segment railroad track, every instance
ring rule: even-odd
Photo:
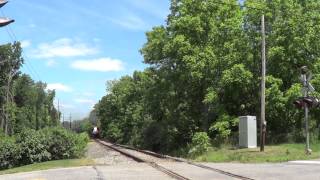
[[[138,162],[143,162],[164,173],[175,179],[180,180],[192,180],[171,170],[167,168],[160,165],[153,160],[148,159],[140,157],[129,152],[123,149],[131,150],[134,151],[163,160],[169,160],[177,162],[181,162],[201,168],[212,171],[231,177],[238,179],[245,180],[253,180],[253,179],[239,175],[225,171],[215,168],[207,166],[184,159],[169,156],[160,154],[154,152],[143,150],[138,149],[131,147],[123,145],[114,144],[101,140],[95,140],[100,144],[101,144],[126,156]]]

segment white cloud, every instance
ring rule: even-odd
[[[29,40],[25,40],[21,41],[21,46],[22,48],[26,48],[31,46],[31,41]]]
[[[72,92],[73,90],[72,88],[66,85],[59,83],[54,83],[50,84],[47,84],[47,90],[53,90],[67,92]]]
[[[148,25],[139,17],[133,14],[127,14],[126,16],[118,18],[108,18],[109,20],[115,24],[119,25],[125,28],[132,30],[144,30],[149,29],[149,25]]]
[[[93,109],[95,104],[96,104],[96,101],[92,99],[78,98],[79,99],[74,99],[75,102],[81,104],[87,105],[91,108],[89,109]]]
[[[161,19],[165,19],[166,17],[170,12],[168,7],[166,6],[161,5],[162,3],[159,4],[158,0],[127,0],[130,4],[139,9],[149,14]]]
[[[51,67],[56,65],[57,63],[55,60],[51,59],[47,61],[46,64],[48,67]]]
[[[101,42],[101,39],[99,38],[93,38],[93,41],[96,43]]]
[[[75,102],[83,104],[91,104],[89,105],[95,104],[95,101],[91,99],[86,99],[78,98],[80,99],[75,99]]]
[[[95,96],[94,95],[94,93],[90,92],[85,92],[81,94],[84,96],[89,97]]]
[[[65,104],[61,103],[60,106],[61,108],[66,109],[75,109],[75,106],[70,104]]]
[[[116,71],[120,71],[124,69],[124,66],[121,60],[114,59],[110,58],[99,58],[101,59],[86,60],[82,60],[74,61],[71,65],[72,68],[87,71],[98,71],[103,72]]]
[[[96,19],[105,23],[104,21],[108,21],[125,28],[131,30],[142,30],[144,31],[153,27],[148,24],[141,18],[134,13],[125,9],[120,10],[118,11],[118,15],[113,15],[106,13],[101,13],[95,10],[88,8],[81,7],[77,7],[77,11],[78,9],[84,15],[96,18]]]
[[[37,58],[45,58],[64,57],[72,57],[85,56],[95,54],[99,51],[95,48],[82,42],[67,38],[63,38],[54,41],[50,43],[41,43],[33,53],[34,54],[33,56]]]
[[[36,26],[36,25],[32,23],[28,25],[30,28],[35,28]]]
[[[59,109],[57,108],[59,108],[60,112],[67,111],[65,110],[75,109],[76,107],[75,105],[66,103],[61,101],[58,102],[58,100],[55,100],[54,103],[55,108]]]

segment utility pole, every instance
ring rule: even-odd
[[[264,13],[261,18],[261,24],[262,42],[262,55],[261,53],[262,59],[262,70],[261,89],[261,109],[260,134],[260,151],[263,152],[264,150],[265,143],[266,129],[265,110],[265,88],[266,70],[266,52],[265,48],[266,44],[265,39],[265,20]]]
[[[57,106],[58,110],[57,114],[58,112],[57,116],[58,114],[58,123],[56,124],[60,123],[60,119],[61,121],[60,116],[60,107],[59,98],[58,101],[58,108]]]
[[[64,117],[64,113],[62,113],[63,125],[64,129],[65,127],[65,122]]]

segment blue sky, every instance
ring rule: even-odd
[[[146,41],[145,32],[150,30],[153,26],[165,24],[166,15],[169,13],[169,0],[64,0],[56,0],[52,1],[38,0],[12,0],[5,6],[1,10],[2,15],[15,19],[16,22],[12,24],[9,28],[2,28],[0,32],[0,39],[1,43],[11,42],[16,39],[22,42],[26,64],[23,67],[22,71],[30,75],[33,79],[42,81],[47,83],[49,89],[56,89],[62,111],[67,117],[71,113],[75,119],[85,117],[90,111],[92,107],[100,98],[106,94],[106,81],[116,79],[124,75],[131,74],[135,70],[143,70],[146,66],[142,63],[143,59],[139,52],[139,50]]]

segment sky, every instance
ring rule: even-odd
[[[139,51],[146,42],[145,33],[151,30],[153,26],[164,25],[169,11],[170,0],[53,0],[11,0],[8,4],[1,8],[1,15],[16,20],[11,26],[0,28],[0,43],[4,44],[17,40],[22,43],[25,62],[22,68],[22,72],[28,74],[35,80],[47,83],[47,89],[56,89],[56,96],[55,105],[59,101],[61,111],[67,118],[71,114],[73,119],[78,119],[86,117],[95,105],[106,93],[106,81],[118,79],[122,76],[131,74],[136,70],[142,70],[147,66],[143,64],[143,58]]]

